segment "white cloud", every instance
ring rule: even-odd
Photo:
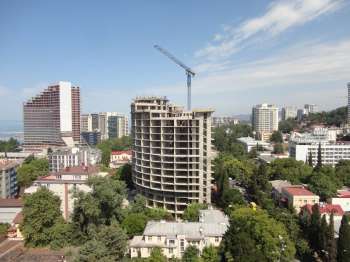
[[[218,60],[227,58],[236,52],[240,50],[246,41],[254,41],[254,38],[259,37],[265,38],[272,37],[285,31],[293,27],[302,25],[317,18],[322,15],[336,10],[341,7],[344,0],[280,0],[272,3],[268,8],[265,14],[259,17],[257,17],[244,21],[237,26],[228,26],[226,25],[223,33],[215,35],[212,43],[208,44],[205,48],[199,50],[194,54],[198,58],[204,58],[210,60]]]

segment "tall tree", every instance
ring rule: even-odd
[[[311,247],[315,250],[320,250],[319,230],[320,228],[321,221],[321,217],[318,204],[314,204],[312,208],[312,212],[310,220],[309,231],[308,233]]]
[[[337,245],[334,234],[335,234],[334,229],[334,215],[332,212],[330,216],[329,224],[326,231],[326,242],[327,260],[329,262],[336,262],[337,260]]]
[[[270,141],[276,143],[283,143],[283,137],[281,132],[279,131],[274,131],[271,136]]]
[[[295,254],[295,248],[294,244],[290,239],[285,227],[283,224],[268,216],[266,212],[260,209],[255,210],[253,209],[244,207],[235,209],[230,216],[230,225],[224,236],[223,245],[223,249],[226,259],[231,256],[234,261],[277,261],[283,258],[287,261],[292,260]]]
[[[320,170],[322,166],[322,154],[321,143],[319,143],[317,154],[317,163],[315,169],[316,170]]]
[[[24,216],[23,223],[21,226],[21,231],[24,237],[26,245],[35,247],[40,246],[45,246],[50,245],[53,240],[56,239],[52,237],[59,231],[62,233],[62,228],[58,229],[58,224],[64,224],[64,220],[61,213],[60,206],[61,201],[60,201],[59,197],[55,195],[50,191],[44,187],[37,190],[38,191],[30,195],[24,197],[24,201],[23,216]]]
[[[337,258],[339,262],[350,262],[350,229],[349,218],[347,215],[343,215],[340,228],[339,231],[339,235],[337,251]]]
[[[218,249],[211,245],[209,246],[207,246],[203,249],[201,257],[203,262],[217,262],[219,261],[218,250]]]
[[[308,160],[307,158],[308,162],[308,165],[311,167],[313,167],[313,159],[311,151],[310,151],[308,155]]]

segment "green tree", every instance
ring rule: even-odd
[[[308,157],[308,165],[311,167],[313,167],[313,159],[311,151],[310,150]]]
[[[192,245],[189,245],[185,250],[182,259],[183,262],[199,262],[200,260],[199,256],[199,252],[198,248]]]
[[[335,170],[335,174],[338,179],[346,186],[350,186],[350,160],[340,160],[337,164]]]
[[[19,146],[19,142],[15,139],[11,137],[9,140],[5,141],[0,140],[0,152],[5,152],[5,155],[8,152],[15,152],[19,151],[18,146]]]
[[[129,213],[122,222],[121,225],[123,229],[127,232],[128,236],[132,237],[133,235],[137,235],[142,234],[146,225],[148,218],[147,220],[147,216],[142,213]]]
[[[224,190],[222,194],[220,204],[222,208],[226,208],[230,206],[231,205],[241,205],[245,204],[245,202],[242,195],[239,190],[238,190],[234,188],[228,188]]]
[[[268,216],[266,212],[260,209],[254,210],[250,208],[243,207],[234,210],[230,216],[230,226],[224,236],[223,243],[223,250],[226,258],[231,257],[235,261],[277,261],[283,258],[284,260],[288,261],[293,259],[295,254],[295,248],[293,243],[290,239],[286,230],[283,224]]]
[[[114,138],[102,141],[102,142],[97,145],[97,149],[98,147],[102,152],[102,157],[101,161],[104,166],[108,167],[110,162],[110,155],[112,150],[129,150],[131,147],[131,139],[128,135],[120,138]]]
[[[321,217],[319,208],[318,204],[316,204],[312,206],[312,212],[310,220],[310,224],[308,228],[308,236],[310,243],[311,247],[315,250],[321,250],[322,248],[320,244],[320,233],[319,233],[321,225]]]
[[[268,172],[272,180],[276,180],[277,179],[290,181],[293,184],[307,183],[309,179],[312,174],[313,168],[307,165],[301,161],[298,161],[293,158],[285,158],[281,159],[277,159],[272,162],[269,167]]]
[[[295,119],[289,118],[290,119],[280,121],[279,124],[279,131],[281,131],[283,133],[289,133],[294,130],[297,126],[297,121]]]
[[[198,221],[199,217],[199,211],[202,209],[206,209],[207,207],[207,205],[206,204],[196,203],[191,203],[191,204],[187,206],[183,214],[183,219],[189,221],[193,222]]]
[[[350,262],[350,229],[349,218],[347,215],[343,215],[340,228],[339,231],[339,236],[337,250],[337,256],[338,262]]]
[[[336,240],[334,236],[335,232],[334,231],[334,214],[332,213],[331,212],[329,224],[327,228],[326,235],[326,245],[327,257],[327,261],[332,262],[336,262],[337,260],[337,245]]]
[[[284,149],[283,144],[279,143],[276,143],[273,148],[273,153],[276,154],[282,154],[284,153]]]
[[[218,251],[218,249],[211,245],[209,246],[207,246],[203,249],[201,257],[203,262],[216,262],[220,261]]]
[[[279,131],[274,131],[271,136],[270,139],[271,142],[278,143],[283,143],[283,137],[281,132]]]
[[[108,226],[103,225],[99,228],[97,233],[95,234],[94,238],[84,243],[81,247],[76,261],[88,262],[93,261],[120,261],[125,255],[127,247],[127,237],[125,233],[118,224],[113,223],[112,225]]]
[[[132,190],[133,188],[134,190],[134,185],[132,179],[132,168],[130,164],[125,164],[117,169],[116,174],[112,177],[124,181],[128,189]]]
[[[167,258],[163,255],[162,250],[158,247],[154,248],[153,248],[151,252],[150,256],[147,260],[147,262],[167,262]]]
[[[75,237],[74,237],[78,242],[82,242],[89,238],[89,229],[101,225],[109,225],[113,222],[118,221],[122,221],[124,212],[122,208],[122,204],[123,200],[126,196],[125,184],[121,181],[112,179],[109,177],[93,177],[88,180],[88,185],[92,188],[92,192],[76,192],[76,197],[72,219]]]
[[[341,188],[342,185],[340,180],[339,182],[335,176],[333,167],[328,167],[326,166],[321,168],[318,172],[314,172],[309,181],[309,187],[312,192],[320,196],[321,200],[326,200],[331,197],[336,195],[337,189]]]
[[[24,197],[24,203],[23,214],[24,218],[21,227],[21,231],[24,237],[26,245],[35,247],[40,246],[48,246],[55,240],[54,246],[63,246],[64,244],[59,244],[55,238],[58,231],[65,236],[67,228],[64,225],[64,220],[61,213],[60,206],[61,201],[58,196],[56,196],[46,188],[40,188],[34,193]]]
[[[17,172],[16,176],[17,178],[17,182],[20,187],[22,192],[27,187],[31,185],[33,181],[37,179],[38,177],[47,175],[49,171],[49,167],[48,160],[44,159],[33,159],[29,162],[22,164],[18,169],[17,167]]]
[[[315,170],[320,170],[322,166],[322,154],[321,143],[319,143],[317,154],[317,163],[315,167]]]

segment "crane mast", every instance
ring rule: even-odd
[[[190,110],[191,110],[191,87],[192,77],[196,76],[192,69],[187,66],[179,60],[166,50],[161,47],[157,45],[154,45],[155,50],[156,49],[165,55],[174,62],[185,70],[187,78],[187,109]]]

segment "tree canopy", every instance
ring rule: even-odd
[[[19,151],[18,146],[19,146],[19,142],[15,139],[11,137],[9,140],[3,141],[5,140],[0,140],[0,152],[14,152]]]
[[[110,155],[112,150],[129,150],[131,147],[131,137],[127,136],[123,136],[125,137],[104,140],[96,146],[102,151],[102,158],[101,160],[102,164],[108,167],[110,162]]]
[[[199,217],[199,211],[202,209],[206,209],[207,207],[207,205],[206,204],[196,203],[190,203],[192,204],[188,205],[184,212],[183,217],[183,219],[191,222],[195,222],[198,221]]]
[[[68,229],[61,214],[60,205],[61,202],[59,197],[55,195],[45,187],[42,187],[32,194],[24,196],[24,203],[23,214],[24,218],[21,227],[21,231],[24,237],[26,245],[34,247],[51,245],[54,240],[54,246],[64,246],[69,239],[66,239],[65,236],[68,235]],[[58,244],[57,237],[59,234],[61,242]]]
[[[49,165],[48,160],[44,159],[40,159],[32,158],[28,160],[19,167],[17,169],[17,182],[19,186],[23,189],[31,185],[33,181],[37,179],[38,177],[47,175],[49,171]]]
[[[277,261],[282,258],[288,261],[293,259],[295,254],[295,247],[293,243],[290,239],[286,230],[283,224],[268,216],[268,214],[264,211],[259,209],[255,210],[247,207],[242,207],[234,210],[230,215],[230,225],[228,231],[224,234],[223,247],[226,259],[233,258],[234,261]]]

